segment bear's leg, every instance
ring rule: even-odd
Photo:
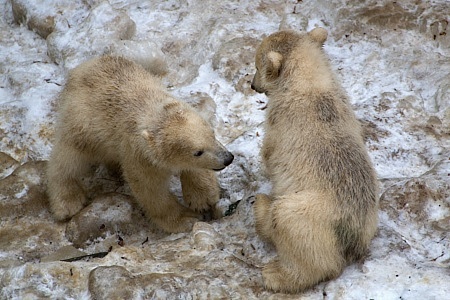
[[[214,218],[220,218],[222,215],[221,210],[215,207],[220,198],[220,189],[216,173],[210,170],[204,170],[200,169],[198,170],[186,170],[181,172],[180,180],[182,185],[183,198],[187,205],[192,209],[200,213],[211,210]]]
[[[123,171],[125,179],[129,184],[134,196],[143,209],[148,217],[158,226],[164,230],[171,233],[186,232],[191,230],[193,225],[197,222],[200,215],[183,206],[177,201],[177,197],[169,192],[169,185],[171,174],[168,170],[163,170],[144,162],[133,161],[132,155],[123,162]]]
[[[277,250],[278,257],[264,268],[263,273],[264,285],[270,290],[294,293],[308,289],[322,281],[337,277],[342,271],[345,264],[345,260],[340,253],[336,234],[333,229],[333,224],[336,217],[336,212],[329,195],[312,192],[300,192],[300,193],[283,196],[276,199],[272,204],[273,233],[272,238]]]
[[[272,241],[272,228],[273,224],[272,219],[271,205],[272,201],[268,195],[264,194],[257,194],[255,197],[255,201],[253,210],[254,210],[255,221],[255,225],[257,233],[263,238],[269,241]]]
[[[51,210],[57,220],[65,220],[71,217],[80,211],[84,206],[86,202],[86,197],[80,183],[80,179],[89,170],[91,163],[90,157],[69,146],[60,143],[55,145],[48,163],[47,168],[48,191],[50,206]]]

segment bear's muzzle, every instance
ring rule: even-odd
[[[231,164],[234,159],[234,155],[230,152],[226,151],[227,152],[222,152],[219,156],[222,161],[222,163],[224,166],[224,167],[217,169],[212,169],[215,171],[219,171],[223,170],[223,169]]]

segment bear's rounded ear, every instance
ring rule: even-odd
[[[327,33],[326,29],[319,27],[318,27],[308,32],[308,34],[312,40],[321,44],[322,46],[325,41],[326,41],[328,33]]]
[[[268,62],[267,63],[266,75],[267,79],[269,79],[273,80],[277,78],[278,78],[281,68],[283,58],[282,54],[279,53],[274,51],[270,51],[267,55]]]

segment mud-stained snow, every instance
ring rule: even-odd
[[[319,1],[157,1],[89,0],[61,1],[1,0],[0,8],[0,299],[359,299],[447,299],[450,294],[450,5],[447,0],[423,1],[349,1],[345,0]],[[309,30],[317,26],[325,27],[330,34],[324,48],[350,97],[355,113],[364,125],[367,146],[380,182],[380,225],[365,260],[349,266],[340,277],[297,295],[275,294],[262,288],[261,267],[276,255],[274,248],[260,240],[255,232],[252,206],[253,194],[270,191],[270,184],[264,175],[259,154],[262,140],[266,97],[251,90],[255,49],[262,37],[280,29]],[[123,181],[101,168],[84,181],[93,202],[67,223],[55,222],[49,212],[45,190],[45,162],[51,153],[58,99],[68,70],[90,57],[105,53],[124,55],[146,66],[156,58],[164,58],[170,71],[163,81],[170,92],[198,108],[214,125],[218,138],[235,156],[235,162],[219,174],[223,193],[219,206],[228,215],[219,220],[198,222],[190,233],[168,235],[155,228],[143,215]],[[174,180],[173,190],[180,195],[179,184]]]

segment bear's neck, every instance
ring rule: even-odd
[[[340,89],[332,69],[326,57],[321,53],[316,53],[318,54],[308,56],[308,59],[301,55],[293,55],[290,59],[290,67],[288,67],[284,70],[284,74],[281,74],[281,91],[298,94],[315,94],[334,91],[332,90]]]

